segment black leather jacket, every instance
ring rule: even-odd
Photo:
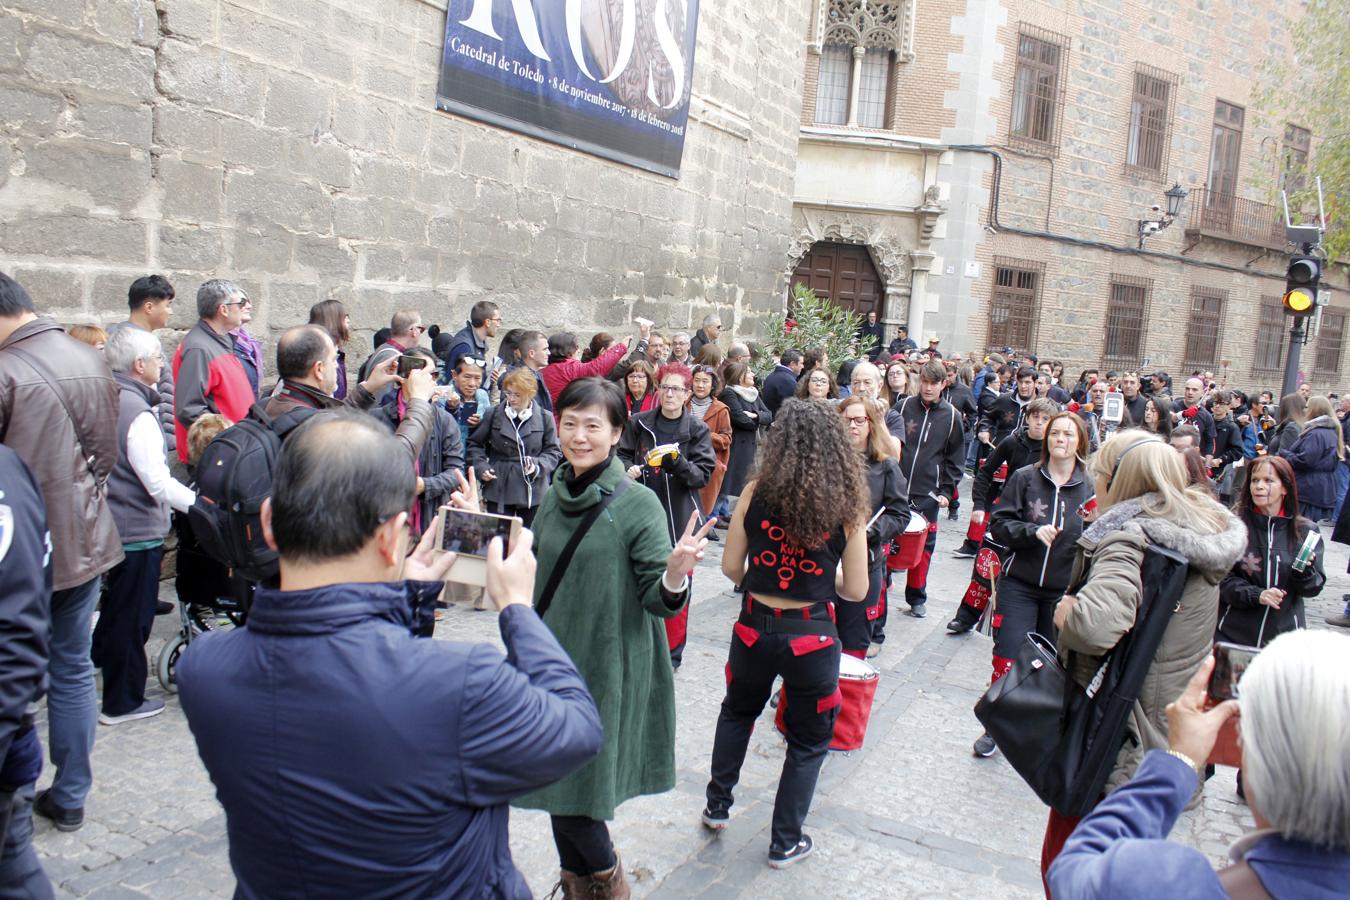
[[[1076,543],[1084,528],[1078,508],[1095,493],[1095,487],[1081,467],[1077,467],[1068,482],[1061,486],[1053,481],[1045,467],[1028,464],[1009,476],[999,503],[993,514],[990,527],[995,539],[1012,551],[1004,564],[1002,577],[1010,577],[1040,588],[1062,591],[1069,585],[1076,554]],[[1036,536],[1037,529],[1052,523],[1061,529],[1052,546],[1046,547]]]

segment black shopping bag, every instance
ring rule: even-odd
[[[1016,771],[1046,804],[1067,816],[1083,816],[1097,803],[1126,737],[1126,723],[1185,585],[1187,560],[1170,550],[1149,544],[1142,566],[1143,595],[1134,626],[1102,659],[1088,687],[1079,686],[1059,662],[1048,639],[1038,634],[1029,635],[1008,674],[992,685],[976,705],[974,713]]]

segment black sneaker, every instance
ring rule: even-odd
[[[962,543],[953,553],[954,556],[960,558],[973,558],[977,555],[978,547],[972,542],[968,540]]]
[[[958,617],[950,621],[946,626],[947,632],[953,635],[958,635],[970,632],[975,624],[964,622]]]
[[[808,835],[804,834],[795,846],[786,851],[770,850],[769,855],[769,864],[771,868],[779,869],[787,867],[810,855],[813,850],[813,841]]]
[[[51,799],[50,790],[44,790],[38,793],[33,804],[33,812],[52,821],[56,829],[62,832],[74,832],[82,827],[84,819],[84,808],[67,809],[59,806]]]
[[[973,751],[975,756],[983,758],[988,758],[993,756],[997,751],[997,747],[995,741],[988,733],[984,733],[974,742]]]
[[[726,829],[729,823],[729,813],[725,810],[713,810],[710,806],[702,812],[701,820],[704,827],[710,830],[719,832]]]
[[[927,613],[926,607],[926,603],[920,603],[913,606],[909,609],[909,614],[913,617],[921,619],[926,617]]]
[[[156,600],[156,616],[161,616],[171,614],[175,609],[175,604],[169,601],[161,600]]]
[[[948,513],[948,519],[952,521],[957,521],[959,517],[959,513],[958,509],[954,508],[949,508]]]

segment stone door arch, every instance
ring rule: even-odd
[[[868,312],[876,312],[880,319],[886,291],[885,284],[866,246],[859,244],[820,241],[811,245],[791,273],[790,286],[802,284],[814,291],[819,298],[828,299],[836,305],[865,317]]]

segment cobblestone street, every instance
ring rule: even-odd
[[[714,837],[698,824],[714,727],[724,683],[722,670],[737,599],[718,570],[718,544],[697,574],[686,661],[676,680],[679,714],[677,787],[668,794],[629,801],[611,827],[638,897],[729,897],[1027,898],[1040,896],[1038,861],[1046,811],[1001,757],[976,759],[969,748],[981,731],[970,710],[988,680],[990,641],[979,635],[950,638],[944,629],[969,576],[970,562],[950,556],[967,523],[958,524],[944,521],[930,580],[930,615],[921,621],[893,608],[884,651],[875,661],[882,672],[865,748],[851,755],[830,755],[806,827],[818,844],[814,858],[783,872],[767,868],[769,818],[784,747],[767,710],[753,738],[729,829]],[[233,892],[224,820],[175,697],[169,695],[166,715],[100,730],[94,757],[95,779],[82,830],[64,835],[39,818],[34,843],[60,896],[177,898],[227,896]],[[1249,812],[1235,799],[1233,770],[1219,770],[1198,810],[1184,816],[1174,835],[1221,861],[1231,840],[1252,826]],[[512,854],[537,896],[545,896],[556,879],[557,865],[546,816],[532,812],[512,812]],[[1330,577],[1324,595],[1308,604],[1312,628],[1339,610],[1341,595],[1350,590],[1344,546],[1331,544],[1326,568]],[[438,639],[497,640],[494,615],[460,607],[451,608],[437,629]],[[177,616],[160,617],[148,649],[152,660],[177,627]],[[151,696],[163,696],[152,675]]]

